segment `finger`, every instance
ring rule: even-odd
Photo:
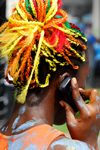
[[[90,100],[90,103],[92,103],[96,105],[98,103],[100,103],[100,99],[98,90],[96,89],[91,89],[85,90],[79,89],[79,90],[83,97],[84,97]]]
[[[91,94],[92,89],[85,90],[81,88],[79,88],[79,91],[84,101],[87,100],[89,100],[89,97]],[[86,91],[87,91],[87,92],[86,93]]]
[[[80,115],[85,115],[85,114],[89,113],[87,106],[84,101],[81,95],[80,94],[78,87],[78,86],[76,78],[72,78],[71,82],[72,92],[72,96],[75,103],[77,107],[80,112]]]
[[[79,88],[79,91],[82,95],[83,96],[87,99],[89,99],[93,89],[84,90],[81,88]]]
[[[71,106],[64,101],[61,101],[59,102],[62,107],[64,107],[66,114],[66,121],[68,126],[74,126],[75,127],[77,123],[77,121],[75,117],[74,112]]]

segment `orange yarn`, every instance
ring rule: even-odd
[[[45,6],[44,11],[44,17],[45,19],[46,11],[46,10],[48,6],[48,1],[50,0],[46,0],[45,3],[45,4],[44,8]],[[44,21],[44,20],[43,19],[43,21]]]
[[[63,17],[64,18],[58,19],[53,19],[49,21],[46,25],[44,25],[43,29],[50,28],[55,26],[59,24],[63,24],[62,23],[67,21],[68,17],[66,13],[60,9],[59,10],[59,11]]]
[[[80,41],[74,38],[73,36],[66,34],[66,38],[67,37],[73,41],[77,43],[85,50],[87,49],[86,46],[87,45],[82,45]]]
[[[41,17],[42,15],[41,10],[41,6],[40,1],[42,0],[36,0],[38,7],[37,6],[38,10],[38,21],[41,22]]]
[[[16,19],[14,12],[16,11],[16,9],[15,7],[12,11],[12,15],[13,19],[17,20]]]
[[[25,73],[25,75],[28,82],[29,77],[29,73],[31,68],[32,68],[32,63],[31,65],[32,61],[31,62],[32,58],[33,57],[29,57],[27,63],[27,69]]]
[[[23,2],[24,4],[24,0],[19,0],[19,3],[22,9],[26,14],[31,21],[35,21],[34,20],[32,17],[27,11],[25,7],[25,6],[22,5]]]
[[[73,69],[78,69],[79,67],[78,66],[74,66],[72,62],[70,60],[64,53],[65,52],[61,52],[61,53],[66,60],[67,60],[70,65],[72,65]]]
[[[8,23],[9,28],[18,27],[22,26],[21,25],[13,23],[13,24],[9,22]]]
[[[0,28],[0,32],[1,32],[8,26],[8,22],[5,22]]]

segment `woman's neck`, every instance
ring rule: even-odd
[[[15,104],[15,108],[13,113],[10,119],[6,125],[1,129],[1,133],[5,135],[10,135],[22,133],[22,132],[27,130],[33,127],[43,124],[48,124],[52,126],[53,122],[54,114],[54,107],[52,108],[53,105],[51,104],[47,105],[45,101],[48,101],[44,99],[39,105],[31,106],[27,105],[27,103],[26,103],[23,105]]]
[[[53,124],[56,110],[55,109],[55,97],[56,85],[56,81],[54,82],[44,89],[43,90],[40,94],[36,95],[33,93],[28,93],[27,98],[25,104],[21,105],[16,102],[15,105],[14,111],[10,119],[6,125],[1,129],[1,133],[5,134],[6,135],[18,134],[24,132],[22,131],[28,130],[28,129],[33,127],[36,126],[43,124],[48,124],[52,126]]]

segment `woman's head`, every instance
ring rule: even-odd
[[[21,94],[19,95],[17,99],[20,103],[24,103],[28,90],[29,89],[33,89],[44,88],[48,86],[51,78],[55,72],[63,67],[68,66],[73,70],[78,70],[82,63],[85,62],[86,54],[86,39],[84,35],[78,27],[73,24],[68,22],[67,13],[60,9],[62,4],[61,0],[19,0],[19,3],[16,4],[16,8],[14,8],[12,12],[12,16],[9,17],[9,21],[0,28],[1,34],[0,36],[1,56],[4,57],[8,56],[8,66],[6,74],[6,80],[12,83],[16,86],[21,90]],[[13,79],[13,81],[9,81],[8,76],[9,74]]]

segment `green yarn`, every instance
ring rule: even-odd
[[[25,0],[25,5],[26,9],[30,15],[34,15],[33,14],[30,2],[29,0]],[[29,18],[29,20],[30,20],[30,19]]]
[[[25,0],[25,3],[26,9],[29,13],[29,14],[33,15],[31,5],[29,1],[30,0]],[[30,9],[29,10],[29,8],[30,8]]]
[[[19,12],[17,11],[19,10],[16,10],[18,15],[21,16]],[[21,8],[20,4],[19,7]]]
[[[29,2],[29,0],[25,0],[25,2],[26,10],[31,14],[28,6]]]
[[[71,27],[68,21],[67,22],[66,20],[65,25],[67,29],[71,29],[75,31],[76,32],[80,33],[83,37],[85,37],[84,33],[76,29],[72,28]]]
[[[69,22],[67,20],[65,23],[66,28],[69,28],[67,29],[71,28]]]
[[[48,8],[46,10],[46,14],[47,14],[50,8],[50,0],[48,2]]]
[[[31,14],[32,16],[33,14],[33,13],[30,2],[29,0],[29,6]]]
[[[57,15],[56,15],[53,17],[59,18],[63,18],[63,16]]]

